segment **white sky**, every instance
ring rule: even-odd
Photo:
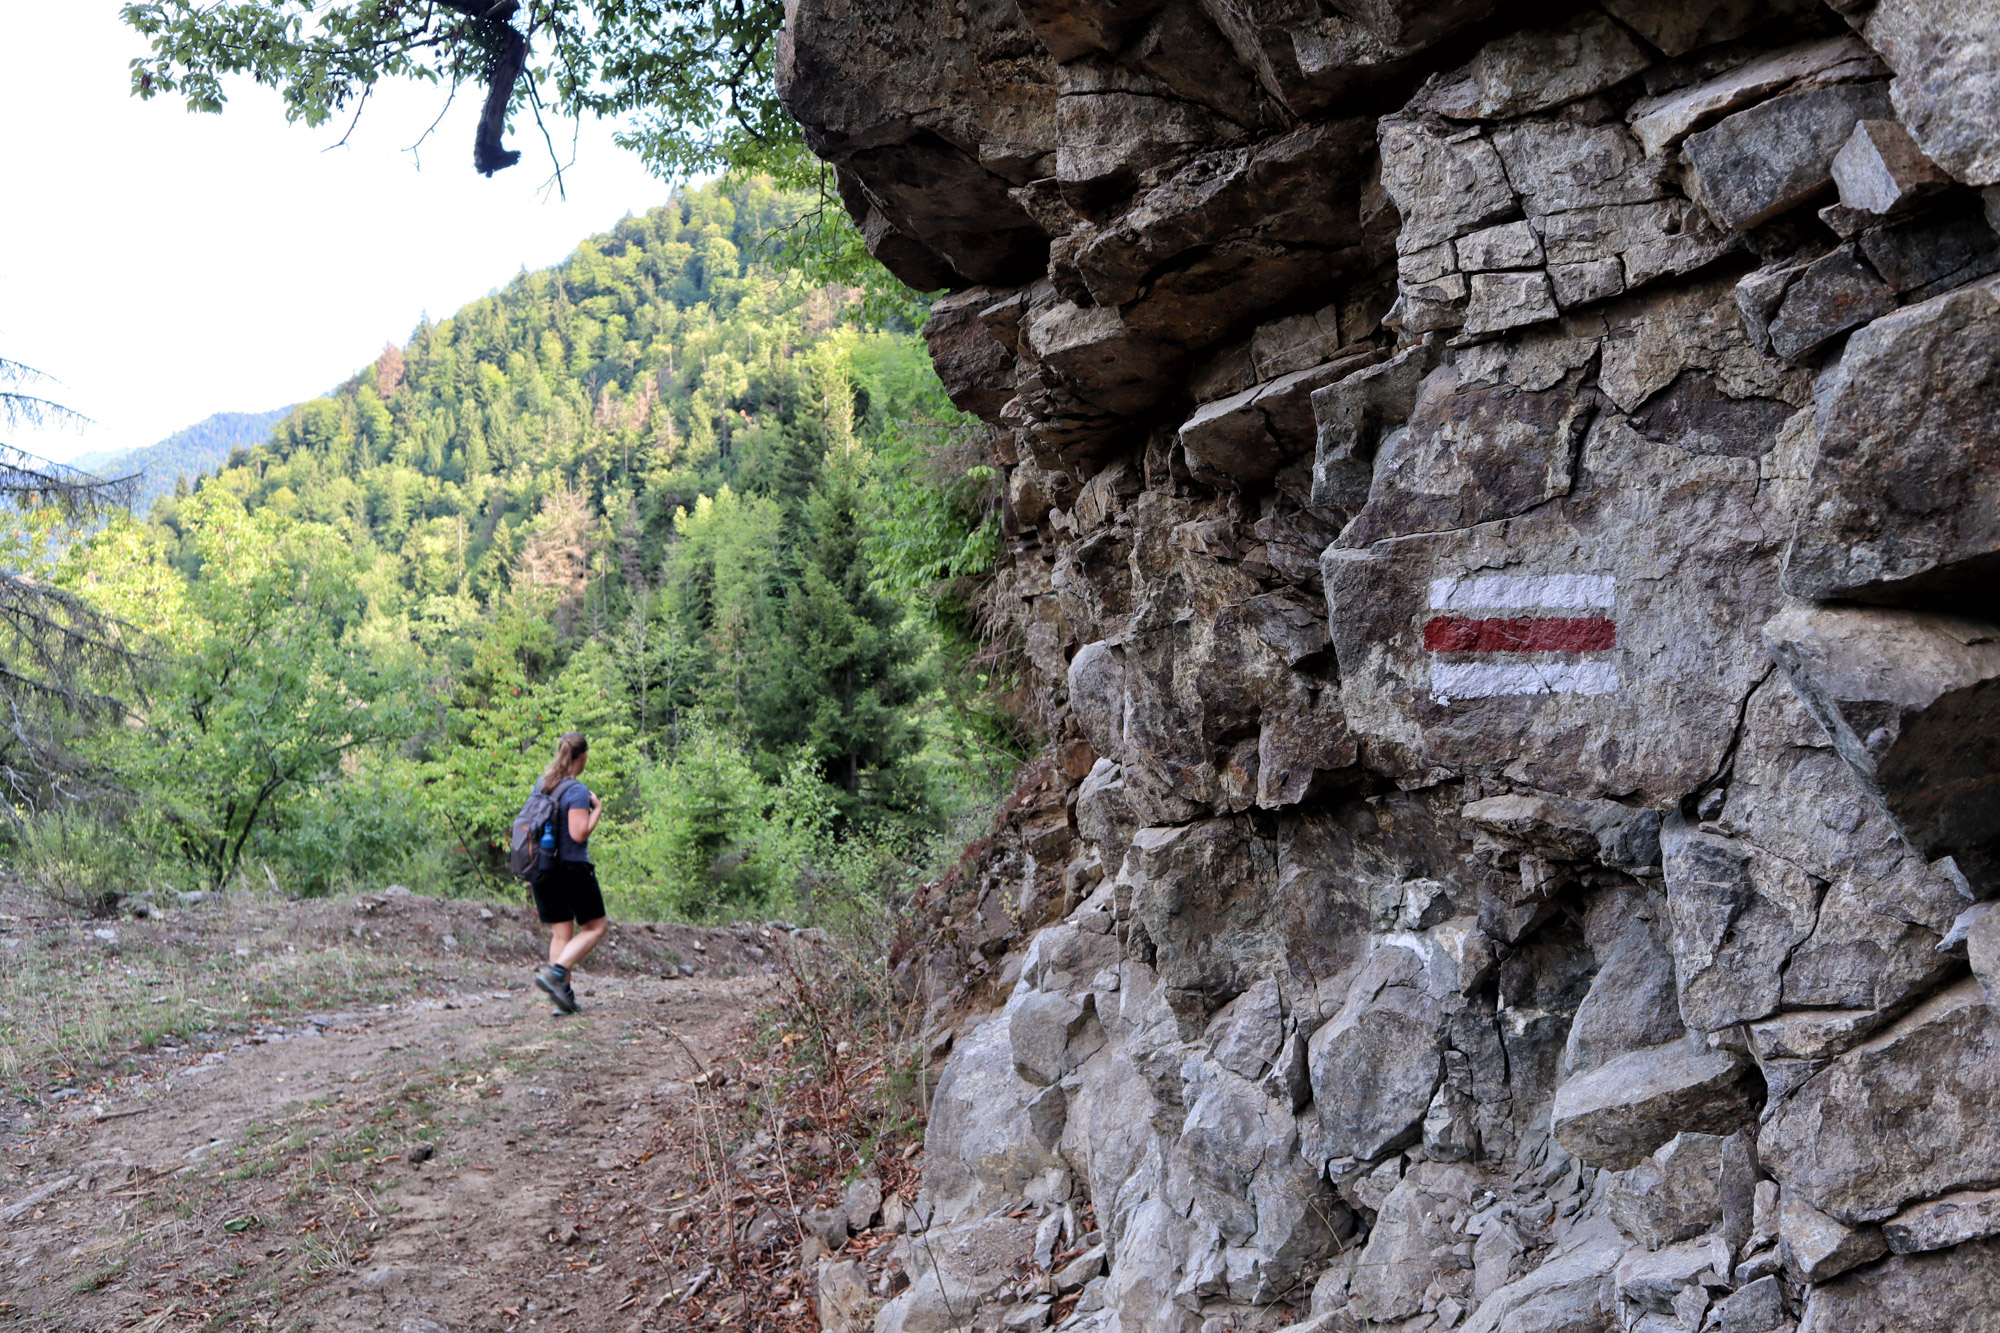
[[[94,418],[95,425],[52,432],[12,428],[0,440],[51,457],[150,444],[217,411],[263,411],[322,393],[409,333],[424,313],[439,319],[529,269],[557,262],[582,238],[665,199],[667,191],[595,121],[584,123],[564,203],[549,189],[550,159],[531,120],[507,141],[523,161],[487,180],[470,168],[479,90],[466,88],[416,158],[404,150],[438,114],[446,90],[422,85],[380,85],[347,147],[330,150],[347,128],[288,126],[275,93],[242,84],[221,116],[190,114],[177,98],[132,99],[126,63],[146,45],[118,21],[119,0],[0,0],[0,124],[6,140],[5,197],[0,203],[0,357],[30,364],[62,381],[39,390]],[[570,126],[551,123],[566,160]]]

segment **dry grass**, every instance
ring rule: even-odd
[[[440,989],[455,977],[455,969],[439,960],[352,943],[289,939],[249,903],[222,907],[232,917],[198,938],[179,938],[126,921],[59,920],[24,923],[20,917],[0,916],[0,1086],[22,1093],[50,1086],[92,1081],[139,1054],[166,1044],[201,1044],[276,1018],[399,1000]]]
[[[233,893],[143,919],[89,917],[0,878],[0,1093],[27,1094],[129,1072],[146,1054],[167,1046],[218,1042],[259,1025],[326,1011],[386,1004],[443,992],[486,963],[529,968],[541,957],[546,935],[520,904],[374,895],[296,901],[258,891]],[[761,970],[766,958],[751,928],[720,933],[661,923],[614,923],[611,937],[592,959],[591,971],[655,976],[688,965],[697,976],[733,976]]]
[[[890,1003],[886,976],[855,954],[823,942],[784,951],[779,1003],[725,1059],[704,1061],[684,1049],[682,1059],[694,1097],[694,1114],[665,1123],[648,1149],[650,1179],[680,1184],[665,1197],[674,1208],[667,1228],[650,1241],[658,1267],[649,1302],[672,1315],[671,1327],[751,1333],[812,1333],[818,1326],[801,1213],[836,1207],[846,1183],[866,1174],[906,1204],[916,1199],[922,1164],[923,1102],[914,1052]],[[879,1227],[854,1234],[838,1257],[862,1262],[874,1281],[899,1281],[885,1266],[894,1234]],[[575,1220],[586,1231],[601,1220],[584,1205]]]

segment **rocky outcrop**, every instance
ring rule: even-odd
[[[1934,600],[1991,613],[2000,609],[2000,470],[1985,453],[2000,432],[2000,372],[1988,350],[2000,336],[2000,278],[1988,278],[1882,317],[1854,336],[1821,391],[1818,427],[1820,445],[1799,526],[1786,561],[1787,586],[1801,596],[1917,604]],[[1919,262],[1933,258],[1939,246],[1920,245]],[[1994,262],[1989,251],[1973,260],[1982,269]]]
[[[781,90],[881,262],[938,298],[925,334],[953,402],[990,424],[989,459],[1006,474],[1001,588],[1032,671],[1023,699],[1051,741],[985,853],[924,901],[897,956],[941,1062],[924,1191],[900,1246],[907,1284],[834,1302],[878,1302],[877,1331],[1056,1327],[1138,1333],[1637,1330],[1972,1329],[1994,1326],[2000,1199],[2000,908],[2000,499],[1992,452],[2000,431],[2000,14],[1942,0],[1616,0],[1521,14],[1478,0],[981,0],[793,0],[779,60]]]

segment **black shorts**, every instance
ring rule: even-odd
[[[589,862],[559,861],[550,875],[532,889],[540,920],[546,924],[572,922],[583,924],[605,917],[606,910],[593,865]]]

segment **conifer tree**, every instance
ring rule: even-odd
[[[841,788],[843,812],[851,821],[908,804],[901,768],[921,746],[921,733],[910,708],[926,689],[918,643],[899,604],[879,589],[863,548],[858,465],[851,455],[831,455],[805,506],[809,533],[802,545],[800,578],[786,599],[781,616],[783,651],[772,657],[769,687],[759,724],[763,746],[777,753],[803,742],[819,763],[826,779]]]
[[[8,520],[0,540],[0,788],[8,806],[35,808],[78,793],[86,776],[66,736],[71,724],[118,715],[123,701],[99,685],[127,675],[134,659],[116,623],[84,599],[52,585],[46,565],[59,527],[95,521],[129,502],[137,477],[102,480],[0,444],[0,512]],[[30,367],[0,358],[0,427],[83,420],[76,412],[28,389],[44,376]]]

